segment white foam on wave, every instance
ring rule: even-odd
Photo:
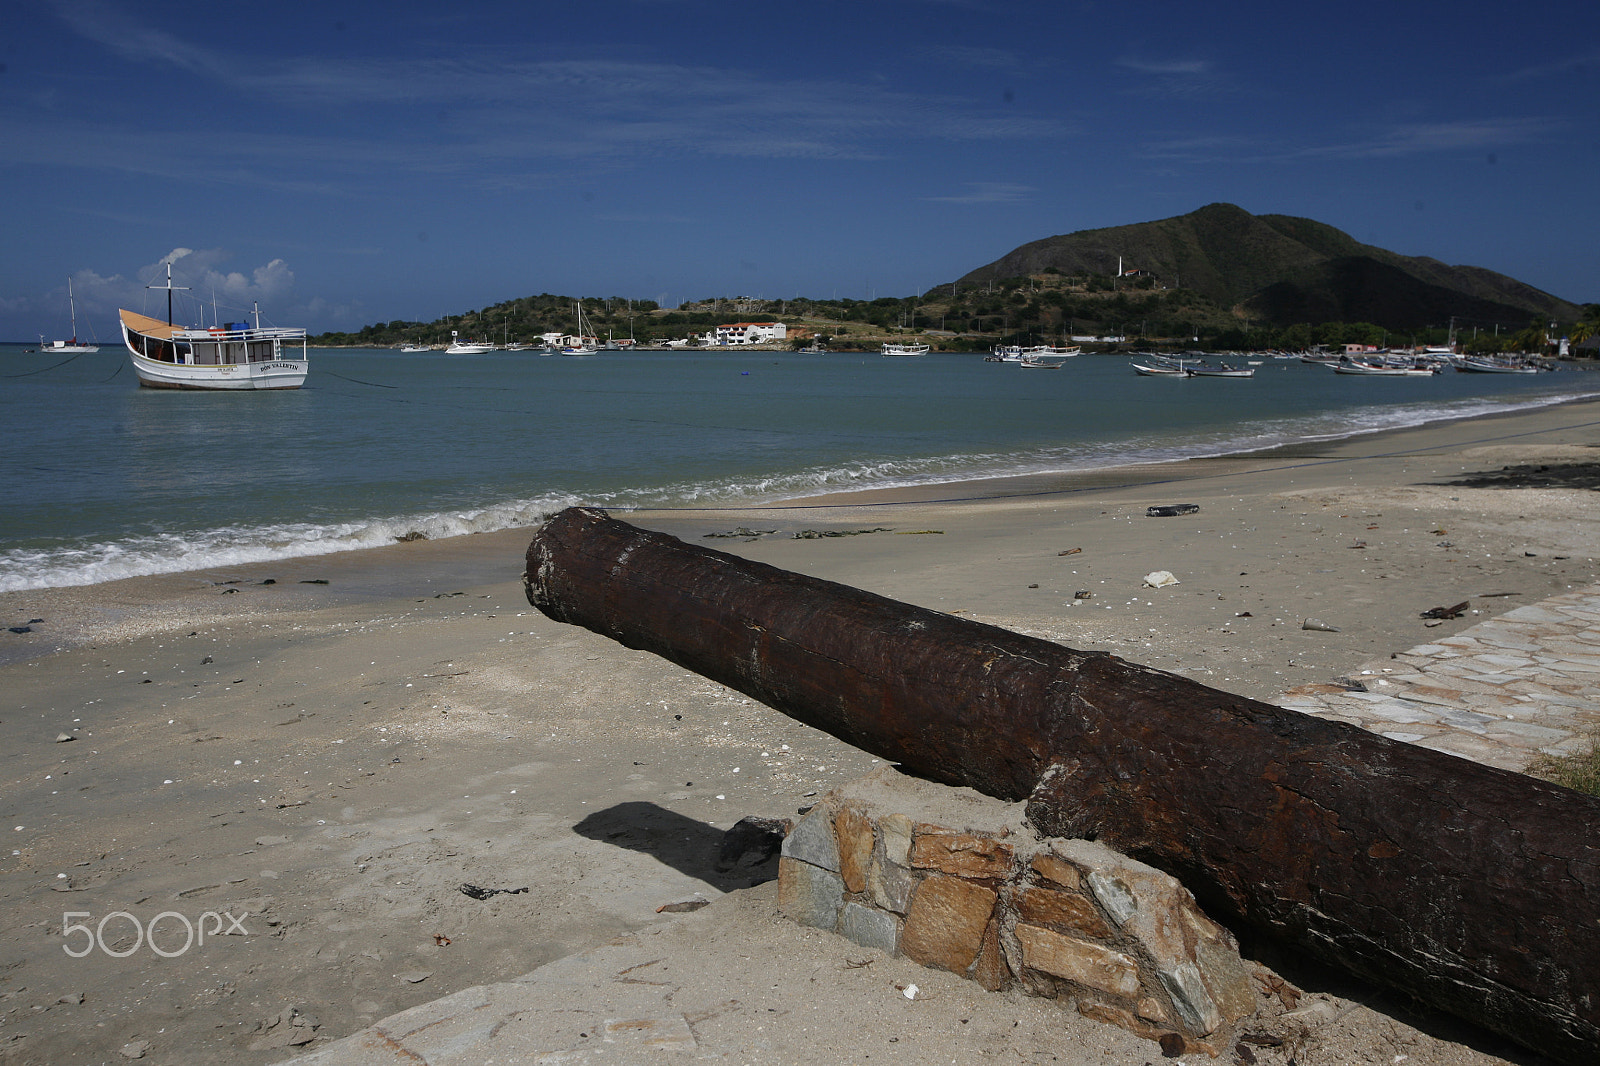
[[[420,532],[432,540],[536,525],[563,508],[579,503],[623,509],[714,509],[769,505],[837,492],[933,485],[1025,474],[1064,473],[1247,453],[1286,444],[1334,440],[1371,433],[1552,405],[1600,396],[1598,392],[1509,399],[1470,398],[1454,402],[1365,407],[1352,411],[1234,424],[1224,431],[1177,437],[1158,435],[1081,442],[1024,452],[983,452],[842,463],[767,476],[747,476],[635,488],[587,495],[556,493],[461,510],[324,525],[293,524],[131,536],[118,541],[0,551],[0,592],[94,584],[132,577],[206,569],[385,546],[408,533]]]
[[[579,500],[574,497],[548,496],[531,500],[507,502],[475,509],[420,515],[391,517],[329,525],[287,524],[253,528],[224,527],[208,530],[129,537],[118,541],[41,549],[17,548],[0,552],[0,592],[97,584],[120,579],[321,555],[390,545],[406,534],[419,531],[431,540],[533,525]]]
[[[1006,453],[976,453],[843,464],[765,478],[745,478],[673,487],[654,495],[654,504],[684,507],[726,505],[731,499],[751,503],[774,503],[851,490],[907,488],[1030,474],[1076,473],[1122,466],[1143,466],[1188,459],[1247,454],[1289,444],[1340,440],[1375,433],[1566,403],[1573,400],[1600,397],[1600,393],[1565,394],[1507,399],[1464,398],[1458,401],[1363,407],[1353,410],[1237,423],[1212,433],[1198,432],[1180,437],[1160,434],[1124,437],[1108,441],[1078,441],[1064,446]]]

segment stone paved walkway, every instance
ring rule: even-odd
[[[1276,701],[1283,707],[1326,718],[1348,722],[1393,739],[1414,743],[1501,768],[1521,772],[1541,753],[1563,754],[1587,750],[1600,726],[1600,588],[1599,584],[1516,609],[1451,636],[1366,665],[1333,683],[1297,686]]]

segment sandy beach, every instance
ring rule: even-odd
[[[773,965],[840,970],[853,944],[775,922],[770,873],[716,869],[720,834],[746,815],[786,817],[878,760],[664,661],[546,619],[524,600],[520,573],[528,529],[337,555],[4,596],[0,656],[0,800],[8,841],[0,860],[0,1063],[118,1062],[129,1045],[155,1063],[275,1062],[461,988],[511,978],[625,934],[691,921],[722,954],[730,990],[760,980]],[[1264,701],[1600,578],[1600,403],[1575,405],[1218,459],[817,499],[765,509],[618,513],[622,519],[751,558],[1085,649],[1099,649]],[[925,983],[972,1024],[931,1026],[884,1015],[895,1037],[873,1060],[1156,1062],[1161,1048],[1048,1005],[929,973]],[[1539,1061],[1494,1038],[1261,949],[1262,959],[1304,989],[1350,1007],[1297,1061],[1468,1064]],[[827,1047],[829,1024],[861,1031],[864,984],[892,982],[906,960],[888,960],[819,989],[806,1044]],[[688,917],[659,908],[698,896],[714,902]],[[1429,621],[1422,612],[1465,601],[1461,618]],[[1151,518],[1150,506],[1197,504],[1192,514]],[[272,1023],[296,1008],[316,1025]],[[1177,583],[1151,588],[1142,579],[1162,570]]]

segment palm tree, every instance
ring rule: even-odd
[[[1510,341],[1521,352],[1543,355],[1550,344],[1547,323],[1539,319],[1534,319],[1526,328],[1513,336]]]
[[[1591,304],[1586,306],[1587,317],[1577,322],[1568,333],[1573,349],[1600,334],[1600,305]]]

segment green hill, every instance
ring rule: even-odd
[[[1448,265],[1432,258],[1405,256],[1361,243],[1336,228],[1310,219],[1279,215],[1254,215],[1234,205],[1217,203],[1170,219],[1072,233],[1031,242],[959,279],[958,288],[982,287],[1003,279],[1053,270],[1066,275],[1115,275],[1118,265],[1154,276],[1163,287],[1190,289],[1239,314],[1272,324],[1369,321],[1395,329],[1424,328],[1455,317],[1465,323],[1526,323],[1531,319],[1572,320],[1582,312],[1578,306],[1512,278],[1477,267]]]

